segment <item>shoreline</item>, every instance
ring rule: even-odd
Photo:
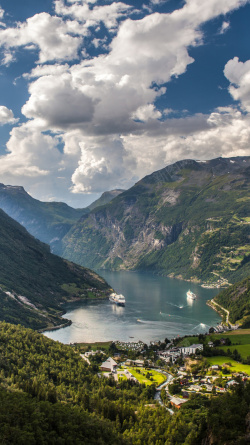
[[[97,298],[84,298],[78,297],[68,301],[60,303],[60,305],[64,305],[82,302],[93,301],[104,301],[108,299],[110,297],[106,296],[105,297]],[[62,323],[51,327],[37,330],[37,332],[41,333],[53,331],[70,326],[73,322],[71,321],[73,320],[63,319],[66,320],[66,323]],[[66,313],[66,309],[61,312],[61,316],[65,314]]]

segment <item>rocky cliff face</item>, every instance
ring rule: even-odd
[[[67,258],[89,267],[117,269],[147,269],[176,276],[181,274],[185,278],[213,280],[216,274],[239,279],[240,269],[244,275],[248,268],[244,259],[250,254],[249,243],[249,183],[250,157],[225,159],[219,158],[211,161],[201,162],[190,160],[181,161],[145,177],[131,188],[114,199],[108,204],[82,217],[63,239],[63,255]]]

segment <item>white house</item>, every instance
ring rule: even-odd
[[[116,369],[117,365],[117,363],[110,357],[104,362],[103,362],[100,368],[101,371],[112,372]]]
[[[180,349],[182,353],[182,354],[186,355],[195,354],[196,352],[196,350],[198,350],[202,351],[203,349],[203,344],[193,344],[193,345],[186,347],[184,347],[180,348]]]

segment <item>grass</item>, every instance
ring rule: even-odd
[[[212,357],[206,357],[206,361],[208,362],[210,366],[215,365],[223,366],[226,363],[231,363],[230,370],[231,373],[243,372],[249,375],[250,375],[250,365],[244,365],[235,361],[230,358],[232,357],[222,356],[216,356]]]
[[[156,371],[152,370],[147,370],[144,368],[127,368],[130,373],[142,384],[149,385],[156,384],[156,386],[158,386],[166,380],[166,377],[162,374]],[[146,377],[147,373],[151,373],[152,380],[151,380]]]
[[[177,346],[180,347],[187,347],[193,345],[191,344],[195,344],[199,343],[199,340],[197,336],[190,336],[192,337],[187,337],[182,339],[178,344]]]
[[[103,342],[85,343],[77,343],[77,345],[76,346],[78,350],[86,352],[88,349],[93,350],[95,351],[100,349],[103,350],[108,350],[112,342],[113,341],[106,341],[108,342]]]
[[[213,334],[206,338],[209,338],[208,342],[211,339],[213,342],[215,339],[228,338],[231,340],[232,344],[233,345],[249,345],[250,348],[250,329],[244,329],[246,330],[241,329],[243,330],[238,330],[230,332],[231,333],[221,334]]]
[[[241,345],[236,345],[226,346],[220,347],[220,348],[225,350],[226,352],[228,348],[229,349],[232,351],[234,351],[236,348],[237,350],[243,359],[248,359],[246,358],[250,356],[250,344],[243,344]]]

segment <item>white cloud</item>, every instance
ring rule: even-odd
[[[76,56],[82,37],[74,37],[68,33],[84,34],[91,23],[95,25],[103,21],[107,27],[113,29],[124,8],[122,3],[111,3],[113,8],[108,21],[104,7],[95,6],[95,1],[75,2],[71,0],[66,7],[62,1],[56,1],[56,12],[65,15],[70,13],[74,21],[51,16],[45,13],[37,15],[14,28],[0,32],[0,39],[8,46],[36,44],[40,50],[40,62],[44,64],[48,60],[63,60],[63,64],[39,65],[26,75],[29,80],[29,98],[22,109],[23,114],[30,119],[29,123],[13,131],[8,145],[9,153],[1,158],[2,173],[13,166],[12,175],[38,175],[39,184],[46,183],[46,187],[54,181],[54,188],[59,189],[58,181],[64,181],[64,189],[69,186],[71,176],[73,185],[72,191],[76,193],[96,192],[115,187],[128,187],[140,177],[181,158],[192,158],[203,159],[220,155],[247,154],[249,145],[249,116],[231,108],[217,110],[209,116],[200,115],[178,119],[166,119],[172,111],[166,107],[163,113],[166,120],[162,122],[162,114],[155,106],[156,98],[164,94],[166,90],[165,83],[185,72],[189,64],[195,61],[188,54],[189,48],[202,43],[201,25],[206,21],[226,13],[244,4],[245,0],[212,0],[205,2],[198,0],[187,0],[184,7],[169,14],[151,14],[139,20],[126,19],[120,25],[109,47],[109,53],[71,65],[64,62]],[[248,110],[249,85],[247,79],[248,65],[242,66],[236,58],[225,66],[225,74],[232,84],[229,91]],[[60,153],[57,148],[58,134],[64,144],[64,152]],[[57,138],[41,133],[51,129]]]
[[[60,17],[53,17],[47,13],[41,13],[33,16],[23,23],[18,23],[16,27],[0,30],[0,45],[8,49],[13,49],[22,46],[24,47],[30,44],[35,44],[39,50],[39,62],[43,63],[50,60],[71,60],[77,58],[77,53],[79,48],[82,43],[82,37],[69,35],[74,31],[79,34],[79,24],[76,22],[64,22]],[[87,32],[82,30],[81,30],[83,34]]]
[[[70,6],[65,6],[65,2],[62,0],[55,0],[55,10],[58,15],[67,16],[72,17],[79,21],[86,23],[86,27],[93,26],[97,26],[101,21],[109,29],[116,28],[118,23],[117,20],[127,14],[131,7],[131,6],[121,2],[114,2],[108,5],[95,6],[91,9],[88,4],[95,3],[95,1],[89,2],[83,1],[79,2],[75,2]]]
[[[23,106],[22,111],[27,118],[32,118],[39,119],[41,125],[43,124],[45,128],[49,128],[57,130],[70,128],[77,126],[82,126],[86,122],[90,121],[94,112],[94,107],[92,99],[82,92],[72,87],[71,81],[71,77],[68,73],[64,73],[60,76],[53,76],[49,75],[41,77],[31,84],[29,88],[30,98],[28,102]]]
[[[2,19],[4,15],[4,11],[0,5],[0,19]]]
[[[226,21],[225,20],[222,24],[222,25],[219,32],[220,34],[224,34],[230,27],[230,22]]]
[[[230,60],[226,65],[224,71],[225,76],[229,80],[231,84],[229,88],[229,92],[236,101],[240,101],[243,109],[250,112],[250,60],[243,63],[239,61],[238,57],[234,57],[236,58]]]
[[[7,108],[6,106],[0,106],[0,125],[9,124],[13,124],[17,122],[18,122],[19,119],[14,118],[14,115],[12,110]]]
[[[136,119],[146,122],[144,121],[148,121],[150,119],[157,119],[161,118],[162,115],[160,111],[156,110],[154,105],[152,104],[148,104],[138,108],[132,115],[133,120],[134,119]]]

